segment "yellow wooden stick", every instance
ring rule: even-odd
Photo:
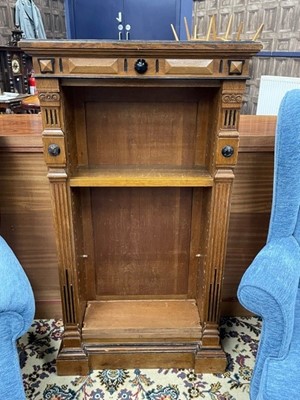
[[[186,32],[187,40],[191,40],[191,37],[187,21],[187,19],[188,18],[184,17],[184,20]]]
[[[214,14],[212,17],[213,22],[212,23],[212,32],[213,40],[216,40],[217,38],[216,23],[216,19]]]
[[[175,40],[178,41],[179,41],[179,39],[173,24],[171,24],[171,26]]]
[[[262,32],[264,25],[265,24],[261,24],[254,36],[253,35],[252,41],[253,41],[257,40],[260,35]]]
[[[228,40],[228,37],[230,33],[231,29],[232,22],[233,16],[231,15],[229,20],[226,32],[224,38],[226,40]]]
[[[196,40],[197,38],[197,25],[195,21],[195,23],[193,33],[193,39]]]
[[[206,37],[206,41],[208,41],[210,37],[213,23],[213,15],[210,20],[209,26]]]
[[[238,28],[238,30],[236,40],[239,41],[242,33],[243,31],[244,24],[245,23],[241,22]]]

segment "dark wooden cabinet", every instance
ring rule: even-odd
[[[233,169],[237,161],[239,114],[249,68],[249,58],[262,47],[255,42],[126,42],[96,42],[92,41],[26,42],[21,47],[32,56],[37,79],[44,128],[43,137],[45,159],[48,167],[58,248],[60,281],[65,332],[57,361],[58,374],[82,374],[91,369],[130,367],[188,367],[200,372],[219,372],[225,369],[226,357],[220,345],[218,328],[232,184],[234,178]]]
[[[28,93],[28,77],[29,69],[31,61],[20,48],[12,46],[2,46],[0,49],[0,88],[2,92],[17,92],[21,94]]]

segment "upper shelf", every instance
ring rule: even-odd
[[[78,168],[75,173],[70,179],[70,186],[73,187],[209,187],[213,185],[213,177],[203,168],[186,169],[174,168],[115,168],[111,168]]]

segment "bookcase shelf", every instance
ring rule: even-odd
[[[103,340],[119,342],[119,341],[132,343],[133,340],[140,342],[165,340],[167,342],[174,340],[196,342],[201,339],[201,326],[197,306],[195,300],[176,300],[172,299],[158,300],[117,300],[95,301],[89,302],[87,306],[82,334],[84,339],[96,342]]]
[[[176,168],[126,168],[107,167],[103,168],[78,168],[70,179],[70,186],[73,187],[211,187],[213,184],[213,177],[203,168],[186,169]]]

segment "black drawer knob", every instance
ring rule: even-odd
[[[140,74],[144,74],[147,70],[148,69],[148,65],[146,61],[143,59],[138,59],[135,64],[135,68],[136,72]]]
[[[227,158],[230,158],[234,153],[234,148],[232,147],[233,146],[227,145],[222,148],[222,155]]]
[[[56,157],[60,154],[61,150],[59,146],[59,145],[53,143],[48,146],[48,151],[49,155],[54,156],[52,157]]]

